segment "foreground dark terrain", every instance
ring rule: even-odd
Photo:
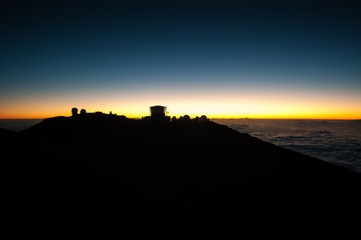
[[[143,239],[147,238],[166,239],[268,239],[272,237],[285,238],[339,237],[345,239],[358,234],[361,199],[359,195],[361,187],[361,175],[310,157],[284,149],[212,122],[181,121],[169,123],[135,120],[119,117],[101,116],[97,117],[61,117],[46,119],[41,123],[19,133],[4,130],[0,131],[2,153],[0,169],[1,177],[1,239]]]

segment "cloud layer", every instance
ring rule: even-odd
[[[323,120],[271,120],[249,119],[217,119],[216,122],[227,125],[235,130],[246,133],[277,145],[286,148],[306,154],[361,173],[361,121]]]

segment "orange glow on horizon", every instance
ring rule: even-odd
[[[266,114],[248,114],[244,115],[240,114],[239,115],[223,114],[208,114],[205,112],[199,114],[179,113],[174,113],[170,112],[169,116],[173,117],[174,116],[178,118],[181,116],[188,115],[192,118],[199,117],[205,114],[208,118],[221,119],[238,119],[242,118],[259,119],[312,119],[335,120],[356,120],[361,119],[361,114],[350,113],[348,114],[339,113],[337,114],[333,113],[315,114],[304,114],[288,113],[268,115]],[[17,114],[15,113],[7,115],[8,114],[1,114],[0,119],[42,119],[60,116],[64,116],[66,117],[71,116],[70,111],[56,111],[58,112],[41,113],[37,114],[32,113],[24,114]],[[144,114],[133,112],[135,113],[125,113],[114,111],[112,111],[113,114],[124,115],[128,118],[141,118],[145,116],[149,116],[149,113],[144,113]],[[111,111],[106,111],[96,110],[107,114]],[[96,111],[91,111],[87,110],[87,112],[94,112]]]
[[[327,119],[350,120],[361,119],[361,115],[359,112],[347,111],[330,111],[330,109],[323,109],[307,107],[301,108],[296,108],[291,111],[285,107],[272,107],[268,106],[263,107],[251,106],[247,107],[243,106],[236,108],[231,111],[229,107],[217,106],[220,108],[203,105],[205,106],[199,105],[195,107],[179,106],[175,106],[163,104],[169,110],[169,116],[178,118],[181,116],[188,115],[192,118],[198,116],[205,115],[209,118],[223,118],[232,119],[242,118],[265,119]],[[20,109],[14,109],[13,111],[3,112],[0,115],[0,119],[41,119],[59,116],[71,116],[71,108],[74,106],[68,106],[67,108],[53,109],[37,109],[25,111],[20,111]],[[129,118],[140,118],[149,115],[149,106],[138,106],[132,109],[132,108],[106,108],[94,107],[90,108],[84,107],[88,112],[93,112],[100,111],[104,113],[109,113],[111,110],[113,114],[124,115]],[[82,108],[78,108],[80,112]]]
[[[361,116],[349,115],[324,115],[320,116],[316,115],[294,115],[290,116],[286,115],[285,116],[271,115],[258,115],[252,116],[230,115],[210,115],[204,114],[210,119],[241,119],[245,118],[252,119],[303,119],[308,120],[306,119],[315,120],[360,120]],[[57,114],[53,115],[49,114],[39,115],[18,115],[4,116],[0,118],[1,119],[42,119],[54,117],[61,116],[69,117],[71,115],[68,113],[64,114]],[[140,119],[141,118],[148,115],[133,114],[131,115],[125,115],[128,118]],[[169,116],[178,118],[185,115],[174,115],[170,114]],[[193,118],[202,116],[201,114],[197,115],[192,115],[186,114]],[[125,114],[118,114],[119,115],[123,115]]]
[[[149,115],[149,106],[156,105],[162,105],[167,107],[170,116],[182,116],[187,114],[192,117],[205,115],[209,118],[240,118],[295,119],[361,119],[361,95],[356,92],[338,92],[304,89],[293,91],[286,89],[275,90],[269,89],[246,89],[242,88],[226,89],[204,89],[196,85],[195,89],[166,89],[131,89],[126,91],[119,89],[98,90],[60,94],[49,94],[15,98],[10,101],[0,101],[0,119],[38,119],[59,116],[71,116],[71,107],[77,107],[79,111],[83,108],[90,112],[100,111],[104,113],[111,112],[131,118],[139,118]]]

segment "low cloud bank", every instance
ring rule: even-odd
[[[44,119],[0,119],[0,128],[1,128],[17,132],[25,129],[35,125],[41,122]]]
[[[214,121],[228,126],[240,132],[246,133],[277,145],[286,148],[306,154],[361,173],[361,121],[331,120],[327,121],[323,120],[270,120],[248,119],[214,119]]]

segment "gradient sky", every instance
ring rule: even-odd
[[[69,115],[72,107],[85,108],[88,112],[99,111],[116,113],[136,117],[148,115],[150,105],[166,105],[171,116],[188,114],[192,116],[205,114],[210,117],[306,118],[322,118],[361,119],[361,15],[357,4],[345,1],[228,1],[120,1],[116,3],[104,1],[64,1],[9,1],[1,3],[0,12],[1,25],[0,52],[0,118],[40,118],[61,115]]]

